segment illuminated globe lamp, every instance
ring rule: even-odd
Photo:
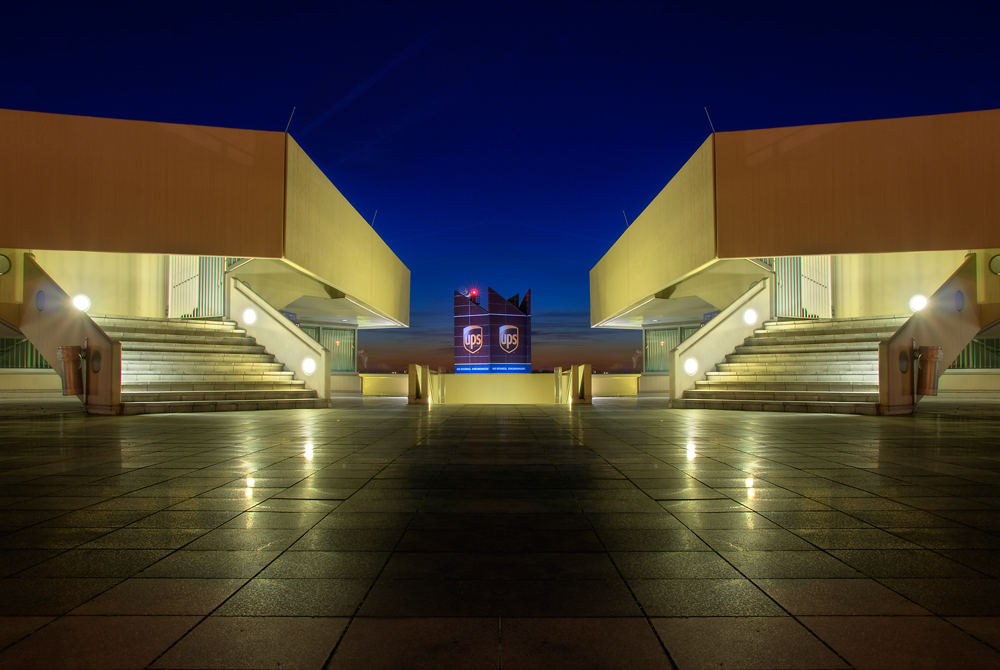
[[[72,298],[72,304],[77,310],[85,312],[89,310],[91,306],[91,301],[87,295],[83,294],[79,294]]]
[[[912,297],[909,302],[909,306],[912,312],[917,312],[922,310],[928,305],[928,300],[924,295],[917,294]]]

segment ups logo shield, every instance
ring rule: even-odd
[[[470,354],[474,354],[482,348],[483,340],[482,327],[477,325],[468,326],[463,329],[463,346]]]
[[[503,351],[509,354],[514,352],[518,348],[519,340],[519,332],[517,326],[509,325],[500,326],[499,333],[499,339],[500,345]]]

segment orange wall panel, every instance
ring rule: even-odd
[[[1000,246],[1000,131],[1000,109],[979,112],[759,130],[717,133],[716,155],[718,257],[725,258],[970,249]]]
[[[276,257],[282,256],[283,219],[284,133],[0,110],[0,246],[30,249],[235,256]]]

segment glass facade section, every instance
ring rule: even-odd
[[[330,361],[330,372],[357,372],[355,343],[356,345],[356,330],[304,325],[299,325],[300,329],[321,344],[331,352]]]
[[[320,343],[331,351],[331,372],[356,372],[356,352],[355,347],[356,331],[352,329],[339,329],[322,327]]]
[[[680,343],[680,330],[676,328],[664,328],[660,329],[644,329],[645,338],[644,357],[644,372],[669,372],[669,352]]]
[[[644,359],[643,372],[669,372],[669,352],[689,337],[698,331],[700,326],[681,326],[679,327],[648,329],[644,330]]]
[[[0,338],[0,368],[15,369],[46,369],[50,367],[40,354],[27,339],[15,338]]]
[[[1000,338],[974,338],[958,357],[949,369],[1000,369]]]

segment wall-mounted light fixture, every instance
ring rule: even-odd
[[[87,295],[83,294],[79,294],[72,298],[72,303],[75,308],[81,311],[85,312],[89,310],[91,306],[91,300]]]
[[[685,360],[683,366],[684,371],[690,376],[694,376],[698,370],[698,361],[692,357]]]
[[[909,304],[910,309],[915,312],[920,311],[926,307],[928,303],[928,299],[924,296],[920,294],[918,294],[911,297]]]

